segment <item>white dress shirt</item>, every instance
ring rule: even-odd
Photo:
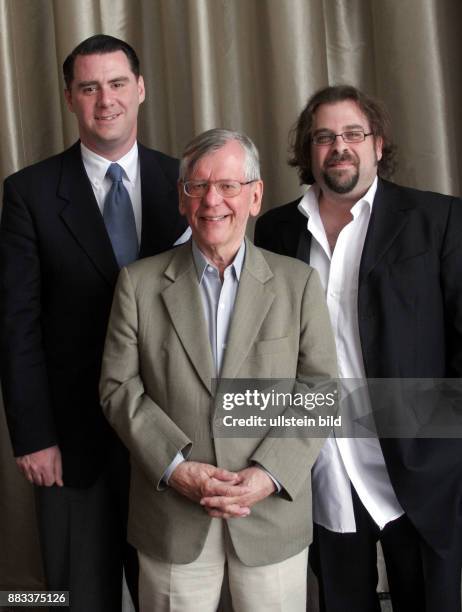
[[[105,199],[112,185],[112,180],[106,176],[107,171],[111,163],[118,163],[123,169],[122,181],[128,192],[133,208],[139,246],[141,239],[142,216],[141,199],[141,191],[140,168],[137,142],[135,141],[133,147],[121,158],[115,162],[107,159],[93,152],[81,143],[81,148],[82,160],[100,210],[102,215],[103,213]]]
[[[122,181],[128,192],[133,208],[135,219],[136,228],[139,246],[141,241],[142,213],[141,184],[139,159],[137,141],[127,154],[115,162],[113,162],[93,152],[81,143],[81,151],[83,163],[90,182],[101,213],[103,213],[105,199],[111,187],[112,183],[111,179],[106,176],[108,168],[111,163],[117,163],[122,167],[123,171]],[[175,242],[172,246],[177,246],[187,241],[191,235],[191,231],[188,226],[185,231]]]
[[[336,343],[339,376],[343,379],[364,379],[365,374],[359,332],[357,304],[359,269],[361,257],[377,186],[376,178],[367,193],[350,209],[353,219],[340,231],[333,254],[330,249],[319,211],[318,198],[319,190],[316,184],[310,187],[299,204],[299,211],[308,218],[307,227],[312,236],[310,255],[310,263],[319,273],[324,289]],[[356,532],[350,482],[351,482],[363,504],[377,525],[381,528],[404,513],[393,491],[378,438],[373,437],[337,438],[333,436],[327,439],[312,470],[313,510],[313,521],[333,532]]]

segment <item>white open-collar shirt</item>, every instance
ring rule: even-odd
[[[367,192],[351,209],[353,219],[340,231],[333,254],[330,249],[319,211],[318,198],[320,189],[315,185],[310,187],[300,202],[298,208],[307,219],[307,228],[311,235],[310,265],[318,271],[324,288],[336,344],[339,376],[344,379],[364,379],[365,375],[359,332],[357,303],[359,270],[361,257],[377,187],[377,177]],[[343,438],[333,436],[327,439],[312,470],[313,510],[314,522],[334,532],[355,532],[356,528],[351,493],[350,481],[363,504],[381,530],[388,522],[400,517],[404,512],[397,499],[392,487],[378,438],[371,437]]]

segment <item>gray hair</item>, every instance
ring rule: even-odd
[[[260,180],[260,166],[258,150],[250,138],[240,132],[223,129],[214,128],[204,132],[193,138],[185,148],[183,154],[180,164],[180,180],[185,181],[192,172],[198,161],[207,155],[220,149],[231,141],[237,141],[242,147],[245,153],[244,172],[246,181]]]

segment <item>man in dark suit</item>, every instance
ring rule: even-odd
[[[340,375],[344,378],[427,378],[460,377],[462,370],[462,203],[456,198],[402,187],[382,179],[392,173],[394,148],[390,138],[390,121],[382,104],[350,86],[336,86],[318,91],[308,102],[295,127],[291,165],[297,167],[301,182],[310,186],[303,198],[266,213],[256,224],[255,244],[306,261],[319,270],[323,282],[336,340]],[[462,448],[459,440],[349,438],[329,438],[312,472],[315,525],[311,559],[321,582],[321,608],[330,612],[377,612],[380,608],[377,595],[376,540],[382,542],[394,612],[432,611],[460,612]]]
[[[82,42],[64,61],[65,95],[68,107],[77,117],[80,141],[64,152],[7,177],[4,187],[4,205],[0,229],[1,335],[1,380],[10,433],[17,464],[29,481],[37,486],[38,520],[48,589],[70,589],[71,610],[109,612],[120,610],[122,561],[125,557],[125,574],[135,600],[137,579],[136,553],[126,547],[128,463],[124,448],[103,417],[99,403],[98,386],[103,346],[115,282],[121,265],[140,257],[159,253],[173,246],[187,228],[178,210],[176,185],[178,161],[137,143],[137,115],[146,94],[136,54],[128,44],[111,36],[97,35]]]

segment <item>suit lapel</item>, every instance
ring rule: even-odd
[[[65,202],[60,214],[63,221],[100,273],[111,286],[115,283],[119,270],[105,226],[89,180],[86,174],[80,151],[80,144],[79,142],[63,153],[63,160],[62,173],[58,189],[58,196]]]
[[[392,184],[379,179],[376,195],[374,200],[372,213],[367,233],[362,255],[359,274],[359,286],[363,283],[369,274],[388,250],[407,222],[407,216],[406,211],[413,205],[399,197],[399,190]]]
[[[199,377],[209,392],[214,393],[211,382],[216,376],[213,363],[208,332],[203,312],[203,306],[195,268],[192,257],[190,243],[176,249],[174,256],[164,274],[172,282],[161,294],[175,330]],[[254,343],[255,339],[275,297],[274,293],[266,284],[273,276],[272,272],[261,253],[250,242],[246,240],[246,254],[228,336],[227,346],[220,378],[234,378]]]
[[[246,247],[245,260],[240,279],[239,286],[228,336],[227,347],[222,367],[221,378],[235,378],[241,365],[254,343],[255,339],[275,297],[274,293],[267,287],[266,282],[274,276],[262,254],[246,239]]]
[[[212,394],[212,379],[216,377],[213,362],[208,332],[203,311],[203,306],[195,267],[192,256],[190,241],[185,245],[177,248],[171,261],[164,275],[172,282],[162,293],[162,297],[175,330],[199,377],[208,391]]]

